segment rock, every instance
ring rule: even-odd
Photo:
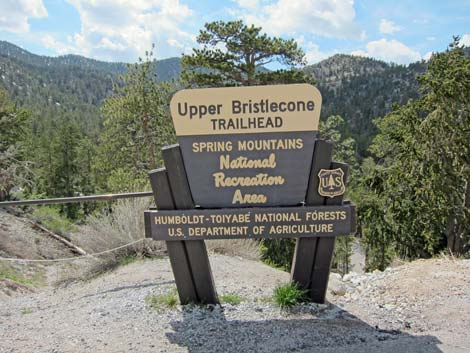
[[[333,288],[330,290],[333,295],[340,296],[344,296],[346,294],[347,290],[347,289],[344,285],[340,285],[340,286]]]
[[[338,273],[334,272],[331,272],[330,275],[329,280],[330,278],[330,282],[332,279],[341,280],[342,280],[342,276]]]
[[[346,286],[341,279],[340,275],[335,273],[331,273],[328,286],[330,293],[337,296],[343,296],[345,295],[347,291],[347,287]]]
[[[343,281],[347,282],[354,278],[358,276],[358,274],[354,272],[350,272],[346,274],[343,277]]]
[[[366,281],[368,278],[368,277],[364,275],[360,275],[351,278],[350,281],[354,286],[358,286],[362,283]]]

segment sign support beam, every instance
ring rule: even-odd
[[[317,244],[314,265],[311,276],[310,296],[313,302],[320,303],[324,303],[326,295],[329,277],[334,251],[336,237],[325,237],[323,238],[317,238]],[[344,182],[346,183],[349,169],[348,165],[343,163],[333,162],[332,161],[330,169],[341,168],[344,174]],[[339,205],[343,204],[343,200],[344,194],[333,198],[326,198],[325,205]]]
[[[302,288],[306,290],[308,295],[314,303],[324,303],[325,301],[330,271],[334,252],[335,241],[335,237],[320,237],[318,238],[303,238],[297,239],[293,261],[291,275],[291,279],[297,283]],[[332,152],[332,144],[321,140],[316,142],[314,154],[314,162],[312,166],[311,176],[306,201],[307,205],[313,203],[319,205],[339,205],[343,204],[343,194],[332,198],[323,198],[317,193],[319,180],[317,176],[320,169],[335,169],[340,168],[344,174],[344,182],[346,183],[349,168],[347,164],[335,162],[327,164],[328,156],[331,160]]]
[[[197,303],[199,300],[196,291],[190,265],[187,256],[185,242],[181,241],[175,242],[166,242],[168,252],[181,304]],[[165,167],[148,172],[152,189],[154,193],[155,201],[158,210],[174,210],[175,207]],[[146,227],[150,225],[150,220],[146,219]],[[145,214],[147,218],[149,214]]]
[[[173,249],[174,245],[167,243],[171,262],[178,268],[182,261],[180,281],[175,277],[181,301],[183,303],[191,302],[196,303],[215,304],[219,303],[215,288],[211,269],[205,244],[203,240],[199,240],[191,242],[175,242],[182,244],[182,248],[178,245]],[[174,205],[174,209],[192,209],[194,206],[179,145],[174,145],[163,148],[162,153],[166,169],[167,180]],[[186,288],[187,284],[192,282],[192,288]],[[160,201],[158,197],[156,200],[157,206]],[[169,252],[172,248],[173,255]],[[189,279],[187,272],[191,276]]]
[[[308,291],[310,297],[311,280],[318,240],[317,238],[297,238],[291,271],[291,279],[298,284],[300,288]],[[311,206],[319,206],[324,204],[324,198],[317,193],[319,183],[318,174],[321,169],[325,169],[330,166],[333,152],[333,145],[329,142],[322,140],[317,140],[314,147],[313,160],[310,175],[306,198],[306,205]]]

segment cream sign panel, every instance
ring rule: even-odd
[[[175,94],[171,102],[170,108],[176,132],[181,148],[190,187],[195,203],[202,207],[237,207],[285,205],[296,205],[304,201],[315,140],[317,139],[321,102],[320,92],[313,86],[306,84],[185,90]]]

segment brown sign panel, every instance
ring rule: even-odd
[[[205,208],[297,205],[304,201],[307,187],[315,140],[317,139],[321,102],[321,95],[315,87],[307,84],[222,88],[187,90],[177,92],[172,99],[170,106],[173,120],[181,149],[191,191],[195,204]]]
[[[337,206],[291,207],[235,209],[221,209],[211,210],[207,209],[160,211],[145,211],[145,217],[147,237],[151,237],[155,240],[175,241],[182,240],[223,239],[256,238],[290,238],[346,235],[355,232],[355,209],[352,204]]]

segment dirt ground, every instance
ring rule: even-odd
[[[382,272],[353,275],[340,279],[330,280],[332,286],[344,285],[347,290],[345,295],[337,296],[328,293],[328,305],[302,304],[290,311],[282,311],[269,301],[275,286],[289,279],[289,275],[258,262],[229,256],[215,255],[210,258],[219,295],[235,293],[243,300],[240,304],[201,308],[163,307],[153,308],[146,304],[146,297],[174,291],[173,277],[168,259],[133,263],[85,282],[78,282],[59,288],[46,287],[32,292],[23,292],[0,301],[0,352],[394,352],[470,352],[470,260],[439,259],[418,261]]]

